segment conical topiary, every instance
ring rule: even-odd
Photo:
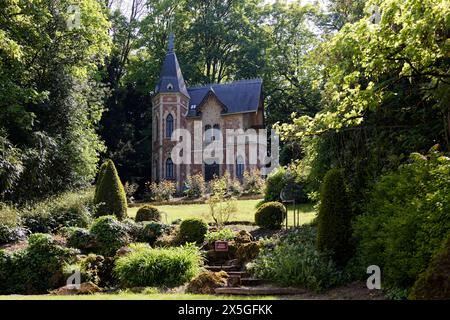
[[[353,251],[351,240],[352,230],[351,228],[352,214],[349,197],[346,190],[342,170],[336,169],[330,169],[325,176],[321,190],[320,196],[321,200],[319,212],[317,220],[318,224],[317,237],[318,235],[318,250],[325,251],[331,253],[333,259],[338,266],[344,266],[352,255]]]
[[[114,164],[112,160],[107,160],[104,164],[103,177],[100,176],[96,186],[94,203],[97,205],[96,216],[115,215],[120,220],[121,220],[127,217],[127,201],[124,188],[121,182]]]
[[[106,161],[100,166],[99,171],[97,176],[95,192],[94,197],[94,202],[97,203],[97,193],[98,187],[104,175],[105,170],[107,166],[108,161]]]

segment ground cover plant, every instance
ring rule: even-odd
[[[131,245],[133,252],[117,260],[114,271],[123,287],[130,287],[156,286],[161,285],[174,286],[182,284],[190,280],[200,272],[202,263],[202,258],[198,248],[194,244],[189,244],[181,247],[153,249],[145,245]]]

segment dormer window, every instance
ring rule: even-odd
[[[173,90],[173,86],[170,82],[167,86],[167,90],[172,91]]]

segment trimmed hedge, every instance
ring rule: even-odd
[[[150,205],[145,205],[139,209],[136,214],[135,220],[136,222],[147,221],[161,221],[161,213],[158,208],[155,207]]]
[[[185,242],[189,242],[202,243],[208,230],[208,226],[206,222],[201,219],[197,218],[188,218],[190,219],[183,220],[180,226],[180,235],[181,239]]]
[[[127,218],[127,201],[125,191],[114,164],[112,160],[107,160],[103,173],[103,177],[99,180],[96,186],[95,197],[94,201],[97,206],[96,212],[96,216],[115,215],[120,220]]]
[[[338,266],[344,266],[352,256],[353,252],[353,248],[351,244],[352,230],[351,222],[352,220],[352,212],[349,198],[346,189],[343,176],[342,171],[338,169],[331,169],[325,175],[321,190],[321,201],[318,216],[318,224],[317,241],[318,249],[323,252],[329,252]]]
[[[255,223],[260,227],[264,229],[275,230],[281,229],[282,224],[286,216],[286,209],[282,203],[276,202],[268,202],[261,205],[257,210],[255,214]]]

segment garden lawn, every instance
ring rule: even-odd
[[[206,204],[188,204],[186,205],[163,205],[157,206],[163,213],[162,220],[166,223],[170,223],[177,219],[182,219],[182,220],[193,217],[200,217],[204,219],[208,222],[213,222],[213,221],[209,214],[209,206]],[[255,206],[260,200],[238,200],[237,205],[238,209],[236,215],[235,213],[229,221],[241,221],[254,222]],[[302,224],[310,222],[316,215],[312,204],[301,204],[296,206],[300,209],[300,223]],[[134,218],[139,207],[140,206],[128,208],[128,216]],[[293,218],[290,210],[292,206],[289,206],[289,225],[293,225]]]

